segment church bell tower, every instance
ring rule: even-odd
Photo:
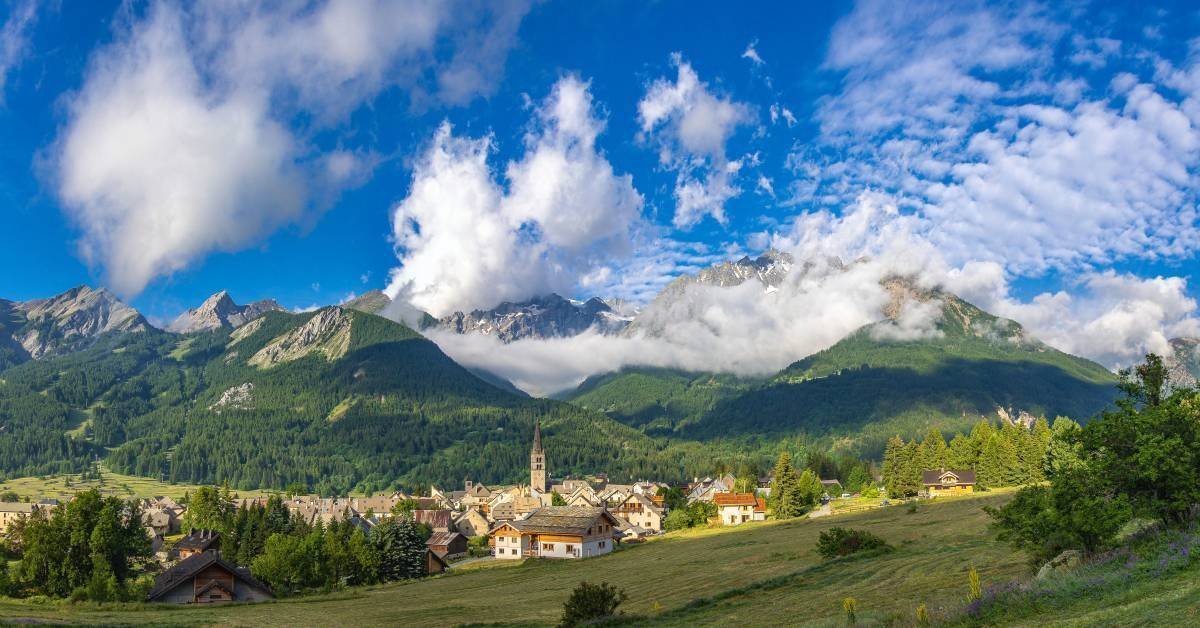
[[[540,493],[546,493],[547,489],[547,476],[544,452],[541,437],[540,422],[536,422],[535,427],[533,445],[530,454],[530,483],[531,489]]]

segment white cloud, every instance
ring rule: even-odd
[[[765,62],[756,50],[757,39],[749,44],[741,56],[741,58],[748,59],[756,66],[765,64]]]
[[[401,265],[393,271],[389,294],[440,317],[456,310],[493,306],[504,300],[518,300],[550,292],[570,292],[585,277],[613,259],[630,253],[631,232],[637,227],[643,202],[629,175],[618,175],[594,144],[605,123],[596,116],[587,84],[570,75],[559,80],[548,98],[536,110],[535,130],[527,134],[524,157],[507,165],[508,191],[495,182],[487,163],[492,139],[457,138],[447,123],[440,128],[426,154],[416,166],[409,195],[393,210],[394,239]]]
[[[493,89],[527,3],[515,2],[493,6],[467,3],[328,0],[304,5],[207,2],[184,6],[154,4],[143,18],[118,24],[116,41],[93,54],[82,89],[69,97],[69,117],[50,156],[65,210],[82,231],[80,250],[90,264],[103,268],[107,283],[127,298],[137,294],[154,278],[177,272],[215,250],[234,251],[250,246],[278,228],[308,218],[334,201],[342,190],[366,181],[379,158],[368,146],[322,148],[310,139],[393,85],[408,90],[414,103],[462,103]]]
[[[727,143],[738,127],[751,122],[754,117],[749,106],[726,97],[714,95],[707,84],[701,81],[692,66],[676,54],[671,57],[678,72],[675,82],[661,77],[650,84],[638,107],[642,137],[653,140],[659,150],[660,163],[677,172],[675,192],[676,208],[673,222],[677,228],[691,228],[707,215],[722,223],[726,222],[724,203],[742,192],[735,182],[741,162],[729,160],[726,153]]]
[[[1065,64],[1055,65],[1054,51],[1070,31],[1062,17],[1037,4],[1009,5],[863,2],[834,28],[825,68],[842,76],[841,90],[820,102],[816,116],[822,127],[817,142],[797,146],[787,161],[798,179],[790,184],[791,203],[838,207],[871,190],[889,192],[898,206],[929,221],[926,237],[944,249],[954,264],[978,260],[995,261],[1016,275],[1037,276],[1052,270],[1078,272],[1128,259],[1181,259],[1200,245],[1196,214],[1195,173],[1200,164],[1200,116],[1192,115],[1188,71],[1162,66],[1163,85],[1147,84],[1131,74],[1119,74],[1109,86],[1093,90]],[[1074,35],[1072,46],[1113,56],[1123,53],[1118,41]],[[1172,97],[1172,88],[1184,91],[1184,98]]]
[[[268,117],[262,97],[239,93],[211,99],[188,53],[179,13],[161,5],[129,36],[93,59],[84,88],[71,100],[71,120],[58,145],[59,191],[67,211],[85,232],[80,247],[86,260],[103,265],[109,284],[121,295],[136,295],[152,278],[178,271],[212,249],[235,250],[251,243],[261,235],[297,218],[304,206],[305,182],[294,165],[299,150],[289,132]]]
[[[36,23],[38,3],[36,0],[20,0],[10,3],[8,15],[0,29],[0,104],[3,104],[9,74],[22,63],[28,53],[30,41],[30,32]]]
[[[798,122],[793,112],[777,103],[770,105],[769,112],[770,120],[772,124],[776,124],[779,120],[783,120],[788,128],[792,127]]]

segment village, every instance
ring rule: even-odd
[[[603,476],[552,481],[539,424],[533,432],[528,484],[489,486],[468,480],[457,491],[431,487],[427,495],[411,495],[402,491],[369,497],[322,497],[308,494],[278,497],[291,515],[311,526],[349,523],[366,533],[395,517],[405,517],[429,530],[424,549],[424,576],[442,573],[461,560],[585,559],[610,553],[623,544],[635,544],[664,533],[669,508],[663,496],[673,487],[661,482],[611,483]],[[140,500],[142,522],[162,571],[148,597],[150,602],[195,603],[262,600],[274,597],[269,587],[254,577],[246,566],[234,564],[221,554],[221,533],[206,529],[184,529],[188,505],[164,495]],[[733,526],[767,519],[771,477],[761,478],[753,491],[736,492],[734,475],[700,478],[679,487],[689,508],[700,504],[708,525]],[[974,471],[924,470],[922,474],[923,497],[972,492],[975,482]],[[7,532],[12,524],[39,511],[50,517],[61,503],[51,498],[33,502],[0,502],[0,531]],[[836,480],[821,480],[821,503],[808,517],[828,515],[830,499],[851,497]],[[238,508],[265,507],[269,497],[248,497],[235,500]]]

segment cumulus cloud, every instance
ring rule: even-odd
[[[605,122],[597,116],[587,83],[568,75],[557,82],[548,98],[536,108],[534,128],[525,138],[525,156],[506,165],[507,191],[494,179],[488,164],[492,138],[456,138],[449,124],[443,124],[415,169],[409,194],[393,211],[394,240],[401,265],[393,271],[388,294],[437,316],[552,292],[570,293],[579,282],[612,261],[630,253],[631,232],[638,227],[643,201],[628,175],[618,175],[595,144]]]
[[[71,121],[59,147],[59,191],[70,214],[85,232],[80,246],[86,260],[103,265],[110,284],[121,295],[136,295],[153,277],[178,271],[211,249],[233,250],[245,246],[264,233],[295,219],[304,206],[304,181],[294,165],[300,151],[289,132],[267,116],[264,99],[242,92],[210,100],[188,52],[179,13],[161,5],[131,35],[93,59],[87,84],[71,101]]]
[[[152,279],[179,271],[214,250],[232,251],[248,247],[278,228],[310,216],[335,200],[340,191],[366,180],[378,159],[369,146],[323,148],[311,139],[387,88],[406,88],[414,103],[463,103],[492,89],[528,2],[494,4],[325,0],[309,4],[204,2],[182,7],[170,3],[156,4],[142,18],[119,24],[115,41],[93,54],[82,88],[68,98],[69,117],[49,156],[65,210],[83,232],[79,247],[86,261],[103,269],[108,284],[125,296],[137,295]]]
[[[709,215],[721,224],[726,222],[724,203],[742,192],[735,182],[742,162],[727,158],[726,145],[738,127],[754,120],[751,108],[747,105],[713,93],[707,84],[701,81],[692,66],[677,53],[671,57],[678,73],[675,81],[661,77],[650,84],[638,107],[642,137],[655,143],[659,151],[660,162],[677,173],[675,190],[676,208],[673,222],[678,229],[690,228]]]

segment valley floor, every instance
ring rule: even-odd
[[[434,579],[261,604],[206,607],[77,604],[0,600],[0,618],[5,620],[108,624],[279,626],[385,625],[442,626],[462,624],[553,625],[559,618],[563,601],[579,580],[608,581],[625,589],[630,598],[621,609],[648,625],[843,625],[842,599],[856,597],[861,625],[894,622],[911,626],[916,606],[924,602],[937,620],[961,608],[968,589],[967,572],[972,565],[980,572],[984,587],[1002,585],[1030,573],[1023,557],[992,538],[981,506],[1002,504],[1011,494],[997,492],[938,503],[926,503],[910,514],[906,505],[819,519],[748,524],[741,527],[693,530],[627,548],[610,555],[578,562],[532,561],[521,565],[486,561]],[[1177,625],[1194,619],[1200,607],[1200,587],[1194,570],[1157,582],[1152,590],[1123,592],[1121,596],[1053,609],[1038,609],[1039,616],[1014,617],[1012,623],[1079,625]],[[834,526],[867,528],[896,546],[895,553],[823,563],[814,549],[818,533]]]

